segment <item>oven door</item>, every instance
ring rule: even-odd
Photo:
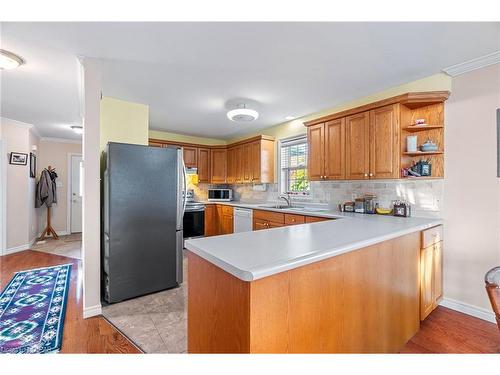
[[[205,212],[204,208],[191,210],[192,209],[187,208],[184,214],[183,222],[184,238],[192,238],[204,236],[204,225],[205,219],[204,221]]]

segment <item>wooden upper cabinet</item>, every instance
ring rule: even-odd
[[[164,147],[164,143],[160,142],[156,142],[156,141],[149,140],[149,146],[154,147]]]
[[[385,179],[398,178],[400,175],[400,142],[399,105],[395,104],[375,109],[370,111],[370,129],[369,133],[370,143],[370,160],[369,177],[372,179]]]
[[[211,149],[211,164],[210,168],[211,174],[211,183],[226,183],[227,179],[227,151],[224,147],[224,149]]]
[[[251,143],[251,152],[250,156],[251,164],[251,182],[256,183],[260,183],[261,181],[262,167],[261,169],[262,164],[261,147],[261,141],[256,141]],[[264,159],[264,163],[268,163],[268,161]]]
[[[210,183],[274,183],[274,170],[275,142],[272,137],[261,135],[242,141],[225,146],[209,146],[153,139],[149,139],[149,145],[155,147],[166,147],[170,145],[183,148],[184,160],[186,167],[198,167],[198,172],[199,182]]]
[[[243,155],[242,159],[243,171],[243,182],[246,183],[252,182],[252,161],[253,163],[251,152],[251,143],[247,143],[243,144]]]
[[[330,180],[345,179],[345,117],[324,123],[324,179]]]
[[[309,180],[322,180],[324,175],[324,146],[325,142],[324,135],[324,124],[316,124],[318,125],[309,126],[307,130],[308,130],[308,174]]]
[[[235,183],[236,181],[236,148],[229,148],[227,151],[227,183]]]
[[[369,134],[370,116],[369,112],[363,112],[345,118],[346,140],[346,179],[369,179],[369,171],[370,167],[369,158],[369,153],[370,149],[369,144]]]
[[[183,154],[185,166],[188,167],[197,168],[197,163],[198,149],[194,147],[183,147]]]
[[[236,147],[235,146],[234,157],[235,179],[236,184],[237,183],[242,183],[243,181],[243,145],[240,145]]]
[[[205,183],[209,183],[210,181],[210,149],[206,148],[198,148],[198,156],[197,160],[198,164],[198,176],[199,182]]]

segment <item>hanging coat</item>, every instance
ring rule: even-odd
[[[44,203],[47,207],[51,207],[53,203],[57,203],[56,182],[57,175],[54,171],[50,172],[45,168],[41,173],[40,178],[38,182],[36,190],[35,203],[35,208],[41,207]]]

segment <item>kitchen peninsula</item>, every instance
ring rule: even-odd
[[[441,219],[405,218],[337,213],[328,221],[206,238],[186,241],[185,247],[189,250],[188,285],[188,352],[193,353],[357,353],[398,352],[418,330],[426,295],[422,290],[426,285],[429,271],[421,267],[423,249],[441,241]],[[437,288],[440,283],[432,283],[432,287]],[[436,299],[430,305],[435,307]],[[434,297],[440,297],[439,292]]]

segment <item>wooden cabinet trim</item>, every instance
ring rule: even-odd
[[[443,102],[447,100],[450,94],[450,91],[435,91],[431,92],[411,92],[374,102],[350,109],[331,114],[304,122],[304,126],[310,126],[340,118],[350,116],[362,112],[369,111],[376,108],[397,103],[403,104],[410,108],[416,108],[432,104]]]

